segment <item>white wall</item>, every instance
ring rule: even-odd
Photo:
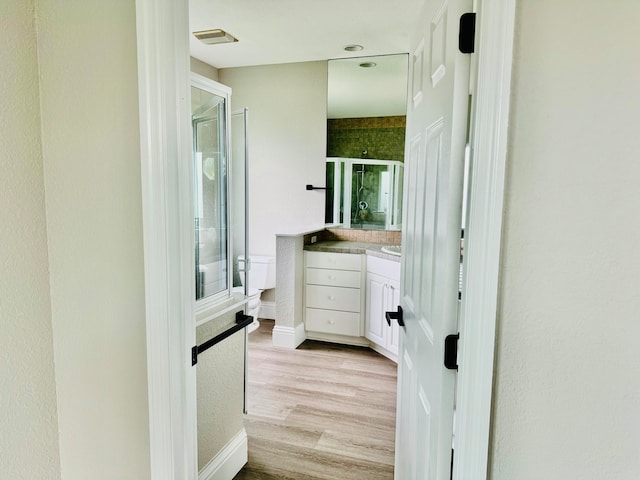
[[[202,470],[235,437],[244,430],[243,416],[244,396],[244,333],[236,333],[198,356],[197,371],[198,468]],[[197,343],[201,344],[212,338],[213,334],[234,321],[235,311],[199,326],[196,331]]]
[[[311,229],[324,225],[324,191],[305,191],[305,184],[325,185],[327,61],[226,69],[219,70],[220,82],[233,88],[232,103],[233,111],[246,106],[249,110],[249,149],[250,161],[249,186],[250,254],[276,256],[275,234]]]
[[[640,3],[635,0],[604,2],[598,0],[518,1],[510,140],[499,311],[490,472],[492,480],[636,479],[640,470],[640,256],[636,250],[640,242],[640,93],[640,65],[638,59]]]
[[[131,0],[103,2],[62,2],[54,0],[36,0],[40,68],[43,141],[51,294],[55,357],[61,470],[64,480],[115,479],[143,480],[150,478],[141,197],[137,79],[135,2]]]
[[[193,72],[211,79],[217,81],[218,81],[218,69],[205,63],[194,57],[190,57],[190,70]]]
[[[34,7],[33,1],[9,0],[0,3],[0,81],[0,270],[0,477],[8,479],[59,479],[60,475],[49,285],[43,171],[41,148],[40,113]]]

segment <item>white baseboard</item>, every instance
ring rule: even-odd
[[[227,444],[198,474],[198,480],[228,480],[234,478],[236,475],[248,461],[248,446],[246,430],[244,428],[234,437]]]
[[[364,337],[360,337],[341,335],[332,334],[312,331],[308,331],[306,335],[308,339],[331,343],[344,344],[348,345],[357,346],[370,347],[370,341]]]
[[[262,301],[260,311],[259,318],[262,318],[275,320],[276,316],[276,306],[275,302],[268,302]]]
[[[274,326],[272,333],[272,342],[274,346],[279,347],[293,349],[297,348],[306,338],[306,333],[303,322],[295,327]]]
[[[377,345],[372,342],[370,342],[370,348],[391,360],[397,364],[398,362],[397,353],[394,353],[382,347]]]

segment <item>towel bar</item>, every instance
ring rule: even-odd
[[[238,311],[236,314],[235,324],[221,332],[202,344],[192,347],[192,366],[197,364],[198,355],[235,333],[245,328],[253,322],[253,317],[244,314],[244,311]]]

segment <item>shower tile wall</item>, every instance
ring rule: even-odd
[[[344,119],[328,119],[327,124],[327,157],[362,158],[362,150],[367,150],[366,158],[374,159],[404,161],[405,132],[406,116],[352,118]]]

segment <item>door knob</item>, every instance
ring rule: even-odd
[[[398,306],[396,312],[386,312],[385,315],[386,320],[389,326],[391,326],[391,322],[392,320],[396,320],[400,326],[404,326],[403,314],[403,310],[401,306]]]

